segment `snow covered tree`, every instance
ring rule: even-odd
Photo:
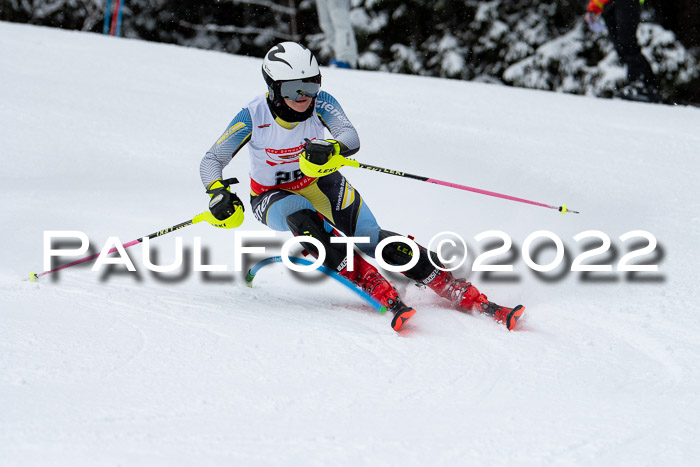
[[[105,5],[105,0],[1,0],[0,5],[0,20],[18,22],[87,31],[95,30],[97,26],[102,24]]]
[[[586,0],[544,0],[537,2],[526,0],[470,0],[402,1],[355,0],[354,24],[360,37],[361,52],[360,66],[372,69],[502,83],[518,86],[582,94],[609,96],[617,86],[624,84],[625,73],[606,35],[589,32],[583,22]],[[640,25],[638,35],[641,45],[661,83],[662,93],[669,100],[679,97],[693,98],[689,90],[700,87],[700,71],[697,58],[679,42],[673,33],[650,21],[654,18],[653,10],[645,9],[645,22]]]
[[[625,73],[606,34],[589,32],[582,20],[587,0],[385,0],[351,0],[351,18],[358,39],[360,68],[468,80],[476,80],[571,93],[608,96],[625,81]],[[322,63],[331,57],[331,50],[318,25],[314,0],[124,0],[122,29],[125,36],[254,56],[260,56],[275,43],[284,40],[302,40],[315,52]],[[638,36],[644,52],[660,80],[662,93],[667,99],[700,102],[700,41],[700,0],[679,0],[672,5],[664,0],[646,0]],[[0,19],[99,32],[106,0],[5,0],[0,3]]]
[[[586,30],[585,24],[581,19],[570,31],[540,46],[532,54],[508,67],[502,75],[505,81],[516,86],[602,96],[611,96],[613,91],[626,83],[626,72],[605,33],[592,33]],[[700,77],[700,69],[696,60],[676,39],[674,34],[657,24],[643,23],[639,25],[638,35],[639,43],[661,84],[661,92],[669,98],[673,97],[675,89],[691,83]]]

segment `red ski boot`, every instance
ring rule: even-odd
[[[398,298],[395,304],[390,310],[394,313],[394,317],[391,323],[392,328],[396,331],[399,331],[402,327],[416,312],[414,309],[406,305]]]
[[[423,281],[424,284],[433,290],[440,296],[449,300],[461,308],[470,311],[476,311],[490,315],[498,322],[504,323],[509,330],[514,329],[518,320],[523,313],[525,309],[521,304],[512,309],[500,306],[489,301],[485,295],[480,293],[478,289],[469,282],[464,279],[455,279],[450,271],[438,271],[434,276]]]
[[[386,306],[394,315],[391,325],[396,332],[415,314],[415,310],[407,306],[402,302],[396,289],[379,273],[377,269],[358,255],[354,255],[354,270],[351,272],[345,268],[339,273],[359,286],[376,300]]]
[[[431,279],[430,277],[422,282],[434,291],[440,296],[458,305],[459,307],[471,310],[475,300],[481,295],[478,289],[464,279],[455,279],[450,271],[438,271]]]
[[[525,310],[525,307],[521,305],[512,308],[503,307],[494,303],[489,301],[485,295],[481,294],[474,302],[473,309],[485,314],[492,316],[495,321],[503,323],[509,331],[514,329],[518,321]]]

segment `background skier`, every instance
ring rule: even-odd
[[[586,20],[594,31],[598,22],[598,15],[601,15],[605,22],[609,36],[620,59],[627,67],[628,84],[620,91],[620,97],[631,100],[659,103],[661,100],[658,89],[658,81],[652,70],[650,65],[642,53],[636,37],[637,28],[639,24],[641,9],[639,0],[590,0],[587,9]]]
[[[319,24],[327,40],[330,44],[334,53],[334,57],[329,61],[329,65],[340,68],[355,68],[357,65],[358,53],[357,42],[350,18],[350,0],[316,0],[316,2]]]

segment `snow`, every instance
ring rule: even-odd
[[[117,266],[97,272],[78,266],[28,282],[29,273],[42,268],[44,230],[78,230],[87,234],[96,253],[112,235],[126,242],[192,218],[207,207],[198,172],[200,158],[247,100],[264,91],[259,59],[158,44],[0,22],[0,134],[2,215],[0,285],[0,455],[3,465],[341,465],[693,465],[700,454],[698,419],[700,411],[698,278],[700,111],[695,108],[648,105],[458,81],[324,68],[324,88],[337,97],[361,134],[360,161],[582,211],[580,216],[357,169],[343,170],[387,229],[413,235],[423,244],[440,231],[458,232],[469,244],[470,258],[460,272],[498,303],[527,305],[526,320],[516,333],[486,318],[458,313],[433,295],[392,274],[401,293],[419,311],[399,335],[389,327],[390,316],[376,314],[353,293],[317,274],[299,277],[278,264],[260,270],[253,289],[244,286],[244,272],[234,272],[233,233],[200,223],[151,241],[159,265],[175,259],[175,237],[182,237],[187,266],[168,274],[150,273],[141,263],[141,245],[128,249],[138,272]],[[576,233],[598,229],[611,238],[611,250],[590,261],[616,266],[623,255],[647,241],[618,239],[626,232],[645,229],[658,239],[657,249],[631,263],[660,265],[657,273],[588,273],[567,271],[574,257],[601,244],[599,239],[572,240]],[[519,251],[530,233],[541,230],[553,231],[565,244],[566,263],[550,273],[536,273],[526,265]],[[487,230],[502,230],[514,240],[511,252],[494,260],[515,265],[513,273],[470,272],[476,254],[500,244],[474,238]],[[195,237],[201,238],[207,264],[227,265],[229,272],[199,273],[191,269]],[[247,153],[245,149],[224,172],[245,182],[237,192],[246,193]],[[530,249],[541,265],[555,257],[552,247]],[[248,208],[241,232],[263,230]],[[279,234],[276,241],[258,242],[273,256],[288,236]]]

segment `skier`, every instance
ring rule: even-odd
[[[356,68],[358,56],[357,44],[355,35],[350,18],[350,0],[316,0],[316,2],[319,24],[328,42],[330,43],[334,53],[334,58],[329,61],[329,66],[339,68]]]
[[[596,31],[601,15],[608,30],[609,36],[620,59],[627,67],[628,84],[623,88],[618,96],[624,99],[646,102],[661,103],[658,87],[658,81],[652,70],[650,65],[642,53],[636,35],[641,13],[640,0],[590,0],[587,8],[586,19],[592,30]]]
[[[396,289],[369,263],[358,254],[354,254],[354,271],[349,271],[347,265],[346,244],[331,243],[331,237],[339,236],[339,231],[348,236],[369,237],[370,243],[358,243],[357,247],[368,256],[373,257],[376,245],[383,239],[397,234],[380,228],[371,210],[362,197],[328,160],[334,155],[351,156],[359,150],[360,144],[358,134],[336,99],[329,93],[321,90],[321,74],[315,57],[306,47],[294,42],[283,42],[272,47],[264,57],[262,71],[269,92],[255,98],[238,113],[201,161],[200,176],[210,196],[209,209],[225,228],[237,227],[243,222],[244,205],[223,179],[222,170],[247,143],[250,156],[251,207],[256,219],[274,230],[291,232],[297,236],[312,236],[323,244],[326,251],[325,266],[352,281],[393,312],[392,328],[397,332],[416,311],[403,303]],[[435,253],[420,247],[419,262],[403,273],[409,278],[429,288],[450,301],[460,310],[470,312],[474,310],[488,314],[511,330],[525,309],[520,305],[512,309],[493,304],[472,284],[434,266],[429,259],[429,253],[435,264],[441,266]],[[382,259],[392,265],[405,265],[413,258],[403,243],[393,242],[383,249]],[[303,248],[316,257],[318,252],[311,242],[302,242]],[[325,139],[324,128],[330,132],[332,139]]]

